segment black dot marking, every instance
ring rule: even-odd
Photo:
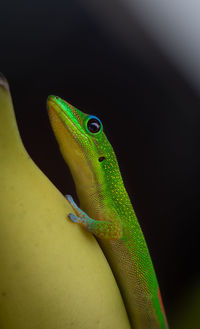
[[[107,158],[103,157],[100,157],[99,160],[99,162],[101,162]]]

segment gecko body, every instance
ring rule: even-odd
[[[62,154],[69,167],[75,183],[78,198],[80,202],[80,209],[74,202],[72,198],[68,195],[68,199],[77,215],[70,214],[69,218],[73,221],[80,224],[96,236],[109,263],[121,292],[131,324],[136,329],[167,329],[168,326],[157,280],[149,252],[144,237],[123,182],[116,157],[114,151],[103,130],[103,126],[100,120],[95,116],[86,114],[76,108],[60,98],[56,96],[49,96],[48,101],[48,110],[51,123]]]

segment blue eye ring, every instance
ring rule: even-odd
[[[99,118],[95,117],[97,116],[90,115],[87,119],[85,123],[86,128],[87,132],[91,134],[92,135],[96,135],[102,132],[103,128],[103,126]]]

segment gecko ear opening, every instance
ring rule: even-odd
[[[99,162],[101,162],[106,159],[105,157],[101,157],[97,160],[99,160]]]

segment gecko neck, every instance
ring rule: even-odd
[[[87,188],[84,187],[83,184],[76,184],[77,193],[80,203],[81,208],[85,211],[88,215],[97,220],[107,219],[108,218],[117,220],[117,218],[125,224],[128,218],[132,219],[132,223],[137,222],[136,216],[134,211],[130,200],[124,185],[118,164],[116,158],[114,154],[109,154],[106,160],[102,165],[101,171],[96,174],[93,168],[93,178]]]

